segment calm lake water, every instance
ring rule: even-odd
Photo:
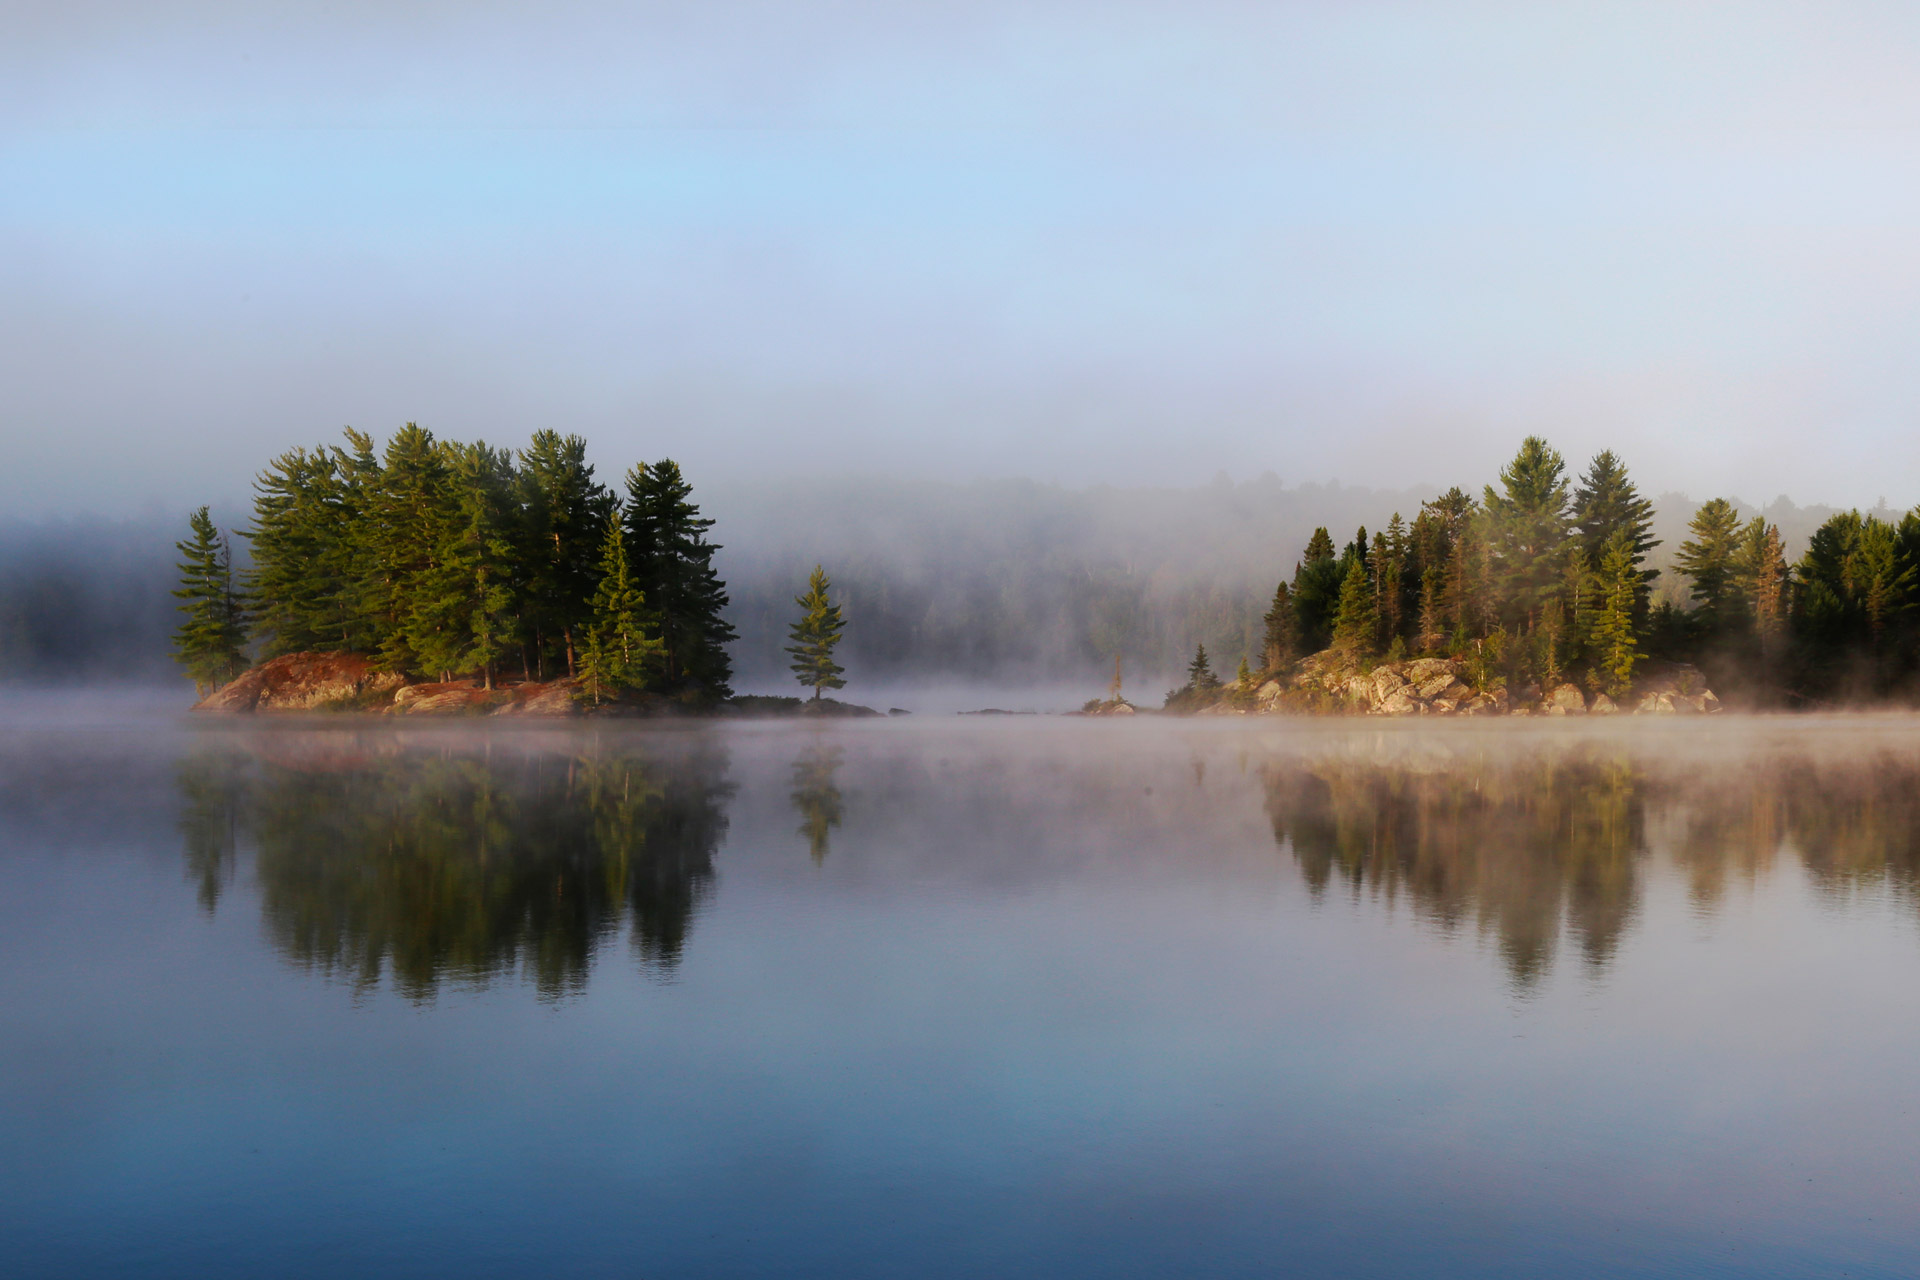
[[[0,723],[0,1272],[10,1276],[954,1276],[1914,1276],[1920,1250],[1920,720],[1441,725],[939,718],[837,726],[481,730],[214,724],[33,715]]]

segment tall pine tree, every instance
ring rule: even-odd
[[[525,575],[523,627],[532,648],[534,672],[544,679],[550,662],[575,675],[579,630],[587,623],[597,582],[605,525],[613,510],[614,497],[595,480],[582,438],[547,429],[534,432],[527,449],[520,453],[521,556]]]
[[[1548,601],[1557,598],[1563,583],[1563,559],[1567,549],[1570,499],[1562,457],[1541,438],[1529,436],[1515,457],[1500,473],[1501,488],[1486,487],[1483,500],[1496,573],[1497,588],[1510,621],[1532,628]]]
[[[731,660],[727,647],[737,634],[722,615],[730,600],[712,560],[719,547],[705,540],[714,520],[701,517],[698,506],[690,501],[691,488],[675,462],[665,460],[632,468],[626,478],[628,500],[626,525],[636,580],[646,595],[664,645],[664,677],[670,689],[695,690],[713,699],[730,696]]]
[[[1341,587],[1332,635],[1332,648],[1350,659],[1361,660],[1374,655],[1378,620],[1372,589],[1364,562],[1356,558],[1348,570]]]
[[[186,615],[175,636],[175,654],[202,695],[236,677],[245,666],[244,650],[245,632],[243,610],[234,586],[228,541],[211,520],[205,505],[190,515],[190,539],[175,544],[183,559],[179,562],[180,586],[172,593],[183,601],[178,610]]]
[[[631,576],[623,532],[617,520],[609,520],[603,544],[599,582],[592,601],[592,612],[580,665],[582,685],[596,703],[623,690],[643,686],[648,668],[660,660],[665,646],[648,628],[645,597]]]

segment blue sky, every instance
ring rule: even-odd
[[[1920,502],[1920,236],[1920,22],[1903,6],[1051,5],[127,5],[83,1],[13,13],[0,59],[0,499],[17,514],[236,499],[264,457],[292,444],[416,419],[448,434],[514,444],[539,425],[583,432],[607,467],[671,453],[700,478],[747,482],[856,471],[919,476],[1030,476],[1070,483],[1199,483],[1216,474],[1402,485],[1482,480],[1528,430],[1546,434],[1574,458],[1616,447],[1651,488],[1841,502]]]

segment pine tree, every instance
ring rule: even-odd
[[[1363,660],[1376,652],[1375,643],[1378,621],[1373,595],[1364,563],[1356,559],[1350,567],[1342,584],[1333,628],[1332,647],[1350,659]]]
[[[1236,675],[1236,686],[1243,692],[1252,686],[1252,672],[1246,655],[1242,653]]]
[[[447,453],[428,430],[409,422],[389,440],[369,505],[370,526],[366,534],[372,553],[374,580],[368,598],[385,634],[378,650],[383,665],[394,671],[423,673],[445,679],[451,674],[446,660],[458,650],[457,640],[442,630],[442,601],[435,598],[435,575],[455,517]]]
[[[1437,565],[1426,570],[1422,580],[1416,646],[1422,654],[1438,654],[1446,643],[1445,612],[1441,602],[1444,571]]]
[[[1616,534],[1623,531],[1628,535],[1630,552],[1641,583],[1637,590],[1636,619],[1645,619],[1652,582],[1659,572],[1641,568],[1651,550],[1661,544],[1650,533],[1654,509],[1652,502],[1642,497],[1619,459],[1610,451],[1603,451],[1592,459],[1575,492],[1573,502],[1573,523],[1585,568],[1597,574]]]
[[[599,581],[592,600],[592,610],[579,663],[581,683],[596,704],[621,690],[642,687],[647,667],[659,661],[665,651],[663,641],[648,631],[646,602],[631,575],[624,534],[618,520],[608,520],[599,565]]]
[[[433,513],[440,532],[432,566],[422,575],[408,609],[407,640],[423,669],[448,673],[479,670],[487,688],[493,687],[494,668],[514,648],[518,612],[511,460],[507,453],[482,444],[442,446],[448,463],[447,502]]]
[[[343,474],[342,462],[350,456],[320,445],[311,451],[296,448],[275,458],[256,480],[253,521],[242,533],[250,541],[252,565],[245,576],[246,594],[257,603],[252,627],[266,657],[301,651],[372,650],[380,640],[363,601],[365,573],[358,561],[365,541],[360,474]]]
[[[1763,655],[1770,658],[1777,654],[1785,633],[1787,594],[1790,577],[1778,528],[1768,523],[1763,532],[1754,575],[1753,616]]]
[[[1562,582],[1563,558],[1568,549],[1569,495],[1562,457],[1539,437],[1529,436],[1513,459],[1500,473],[1501,490],[1487,486],[1482,502],[1488,516],[1488,539],[1493,555],[1502,610],[1511,622],[1533,626],[1546,603],[1557,596]]]
[[[1303,560],[1297,565],[1290,595],[1293,607],[1297,642],[1302,652],[1316,652],[1326,646],[1330,639],[1332,619],[1344,571],[1336,557],[1330,536],[1324,526],[1315,530],[1305,550]]]
[[[715,521],[700,516],[698,507],[690,501],[691,488],[674,462],[663,460],[631,469],[625,479],[629,498],[626,521],[636,578],[656,616],[665,651],[665,677],[671,688],[696,688],[711,698],[730,696],[731,660],[727,648],[737,635],[722,615],[730,599],[712,561],[719,548],[704,537]]]
[[[606,522],[613,508],[614,497],[594,479],[594,469],[585,459],[585,442],[580,437],[543,429],[533,434],[528,448],[520,453],[521,523],[520,552],[525,571],[525,626],[532,642],[534,662],[542,679],[549,656],[563,661],[568,675],[575,674],[578,634],[589,618]]]
[[[1707,633],[1712,636],[1735,620],[1739,613],[1736,574],[1738,516],[1733,504],[1718,497],[1701,505],[1689,525],[1693,537],[1682,543],[1677,561],[1678,572],[1689,580],[1691,593],[1698,603],[1697,614]]]
[[[228,540],[211,521],[208,507],[201,507],[190,516],[191,540],[175,543],[183,559],[179,564],[181,586],[172,593],[185,602],[178,609],[186,616],[175,636],[175,653],[202,695],[236,677],[245,666],[244,647],[245,634],[243,610],[234,587]]]
[[[1298,655],[1296,623],[1290,589],[1286,581],[1277,584],[1271,607],[1264,616],[1263,653],[1267,671],[1279,671],[1292,663]]]
[[[1202,643],[1196,645],[1195,654],[1187,669],[1188,678],[1187,689],[1197,692],[1202,692],[1218,688],[1220,683],[1211,668],[1209,658]]]
[[[844,669],[833,660],[833,651],[842,638],[845,624],[840,608],[830,601],[830,583],[822,567],[817,564],[810,576],[807,592],[794,600],[803,610],[801,619],[790,626],[790,644],[785,650],[793,660],[790,665],[802,686],[813,688],[813,700],[818,701],[823,689],[842,689],[846,682],[840,678]]]
[[[1600,564],[1599,578],[1605,594],[1593,627],[1595,662],[1606,692],[1616,698],[1624,695],[1630,686],[1638,658],[1634,619],[1640,582],[1632,530],[1619,528]]]

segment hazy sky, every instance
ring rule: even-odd
[[[1397,485],[1483,480],[1529,430],[1578,459],[1611,444],[1651,488],[1843,502],[1920,502],[1920,9],[1910,5],[983,4],[281,3],[10,2],[0,20],[0,504],[17,513],[236,498],[264,458],[289,445],[416,419],[446,434],[515,444],[540,425],[584,432],[607,467],[671,453],[699,482],[856,471],[942,477],[1025,475],[1071,483],[1200,483],[1216,473]]]

